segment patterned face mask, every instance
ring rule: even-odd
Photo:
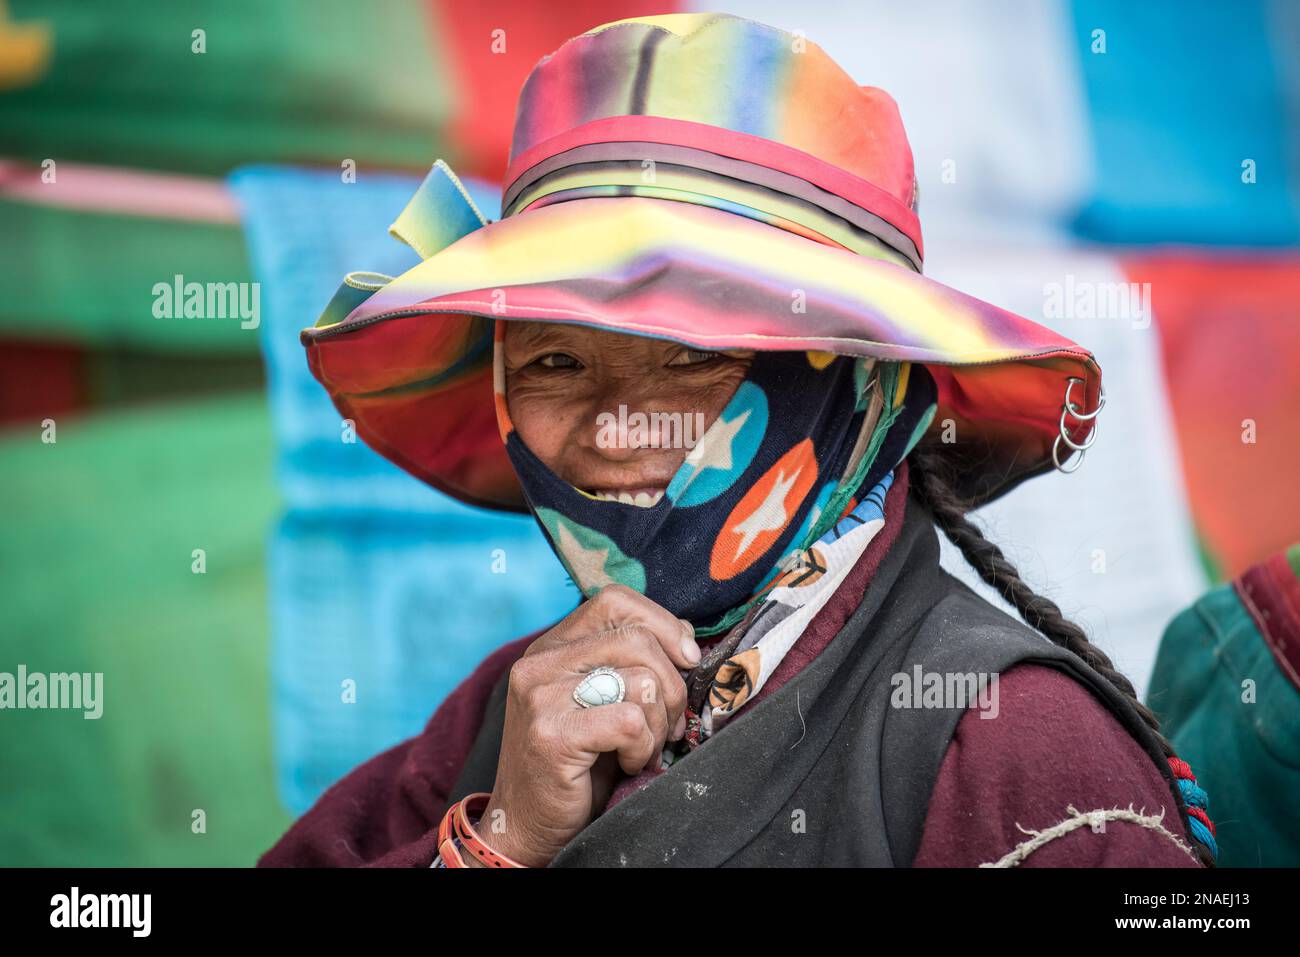
[[[697,635],[706,636],[728,629],[769,589],[790,559],[819,538],[906,455],[934,416],[934,382],[922,366],[815,352],[756,352],[746,375],[721,413],[689,450],[659,502],[649,507],[598,499],[561,479],[528,448],[512,425],[507,409],[503,353],[504,321],[496,321],[494,351],[496,405],[499,428],[530,509],[572,580],[587,598],[614,581],[629,586],[695,626]]]

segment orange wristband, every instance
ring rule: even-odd
[[[491,797],[490,792],[477,792],[466,797],[452,806],[444,818],[444,826],[450,820],[450,826],[466,851],[473,854],[477,860],[489,867],[500,868],[521,868],[525,866],[494,850],[480,839],[469,819],[471,812],[476,816],[482,813]],[[464,861],[460,860],[458,866],[465,867]],[[440,827],[440,842],[443,833]]]
[[[438,852],[445,868],[465,868],[466,865],[453,839],[452,823],[453,813],[458,805],[452,805],[440,822],[438,832]]]

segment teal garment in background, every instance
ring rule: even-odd
[[[1220,866],[1300,866],[1300,689],[1290,675],[1300,642],[1300,546],[1293,546],[1286,557],[1279,555],[1246,571],[1238,580],[1214,588],[1175,618],[1163,635],[1146,702],[1160,717],[1163,732],[1209,795],[1208,817],[1216,824]],[[1261,600],[1260,587],[1272,591],[1272,600]],[[1293,663],[1288,663],[1284,650],[1289,646]],[[1272,648],[1261,626],[1270,633]]]

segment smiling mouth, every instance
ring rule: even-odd
[[[646,486],[641,488],[621,489],[589,489],[585,490],[587,494],[601,501],[612,501],[644,508],[650,508],[657,504],[664,496],[666,488],[659,486]]]

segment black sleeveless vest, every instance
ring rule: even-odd
[[[769,696],[742,709],[707,742],[589,824],[550,862],[550,867],[910,866],[919,848],[930,795],[950,739],[967,707],[892,707],[893,675],[921,673],[997,674],[1024,660],[1059,668],[1092,690],[1148,753],[1166,779],[1187,834],[1187,810],[1159,744],[1127,698],[1084,661],[993,606],[940,567],[937,533],[929,513],[909,496],[900,533],[872,579],[858,608],[815,660]],[[483,724],[449,800],[493,789],[504,721],[507,672],[492,691]]]

